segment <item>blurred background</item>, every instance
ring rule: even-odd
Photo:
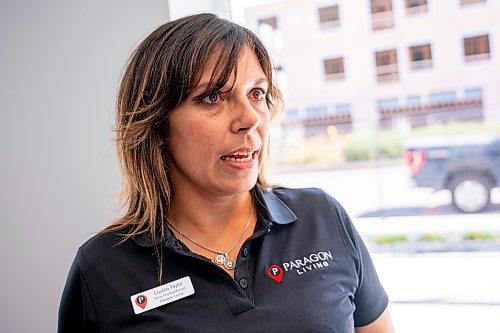
[[[246,26],[259,34],[273,56],[278,84],[286,99],[285,111],[273,131],[271,182],[291,187],[321,187],[338,199],[346,208],[370,250],[381,279],[390,296],[393,321],[398,332],[500,332],[500,114],[500,0],[191,0],[105,1],[9,0],[0,2],[0,83],[1,105],[0,232],[1,284],[0,323],[2,332],[55,332],[58,304],[69,267],[79,245],[117,217],[121,208],[115,197],[122,183],[113,142],[114,105],[121,71],[135,46],[155,28],[166,21],[197,12],[212,12]]]

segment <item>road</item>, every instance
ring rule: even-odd
[[[382,217],[444,215],[454,215],[458,213],[451,205],[451,194],[447,191],[437,191],[427,188],[418,188],[413,185],[408,168],[404,165],[375,168],[362,168],[326,171],[318,171],[279,173],[271,174],[270,179],[271,183],[284,185],[290,187],[320,187],[340,201],[352,217]],[[489,207],[486,213],[500,213],[500,191],[496,190],[492,193],[494,204]]]
[[[500,251],[490,252],[473,252],[417,253],[371,253],[381,280],[389,295],[391,315],[397,332],[407,333],[438,332],[468,333],[475,332],[500,332]],[[450,195],[445,191],[435,192],[431,189],[415,188],[410,180],[410,176],[405,166],[394,166],[375,169],[371,168],[328,171],[316,171],[274,174],[270,178],[272,183],[292,187],[320,187],[338,199],[348,212],[364,240],[376,235],[433,233],[446,235],[464,233],[470,231],[484,231],[500,235],[500,202],[498,193],[494,193],[494,203],[485,213],[467,215],[458,213],[450,204]]]

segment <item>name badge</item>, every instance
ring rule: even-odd
[[[194,294],[194,289],[190,277],[186,275],[186,277],[179,279],[134,295],[130,297],[133,308],[135,314],[139,314],[186,297],[190,296]]]

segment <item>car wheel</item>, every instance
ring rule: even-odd
[[[450,189],[451,187],[453,203],[460,211],[467,213],[473,213],[481,211],[487,206],[490,200],[491,184],[490,180],[484,176],[476,174],[463,174],[456,176],[452,179]]]

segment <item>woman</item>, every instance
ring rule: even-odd
[[[62,299],[59,316],[59,332],[163,332],[167,331],[240,332],[353,332],[393,332],[386,308],[388,301],[365,248],[344,210],[334,199],[317,189],[294,190],[268,187],[263,176],[263,166],[267,158],[270,123],[281,103],[281,97],[273,81],[271,60],[259,39],[249,30],[210,14],[201,14],[180,19],[161,26],[141,43],[129,62],[121,84],[117,107],[117,145],[125,177],[126,213],[120,220],[87,242],[80,248],[70,271]]]

